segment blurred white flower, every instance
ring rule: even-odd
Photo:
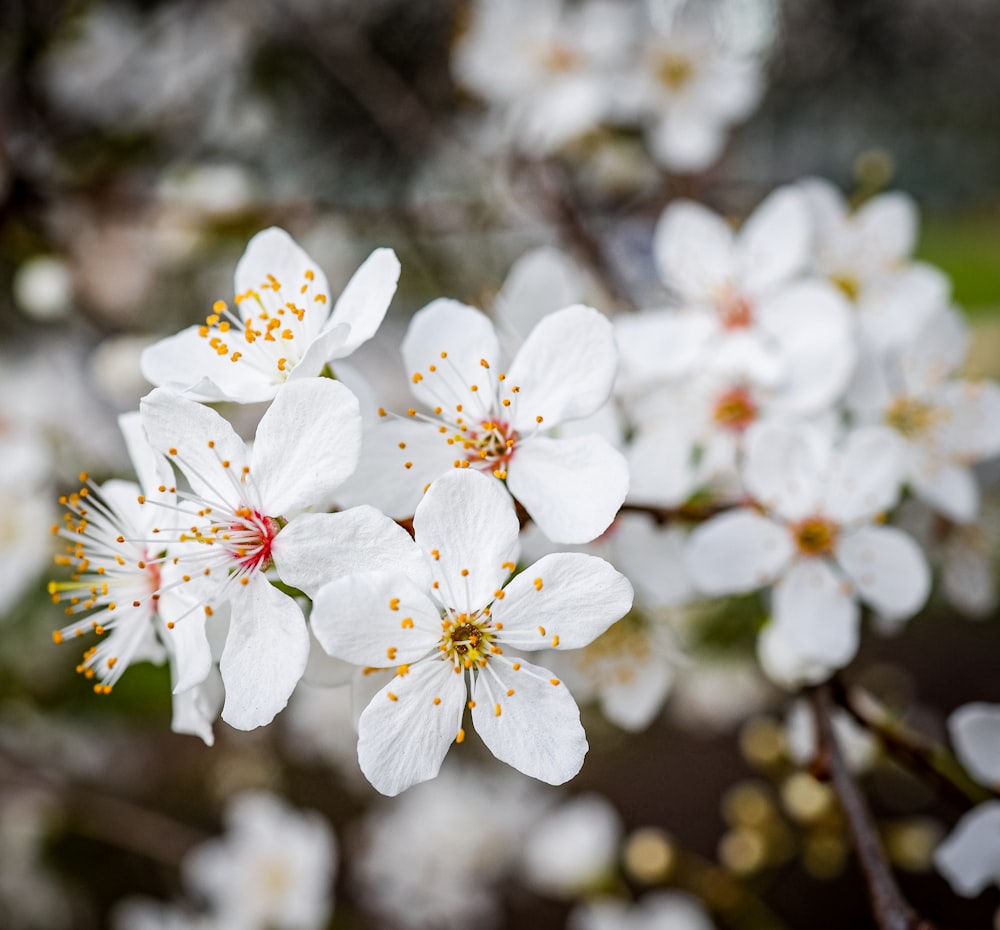
[[[614,876],[624,826],[615,808],[600,795],[589,793],[565,801],[531,824],[526,833],[519,868],[523,881],[535,891],[560,898],[573,898],[598,889]]]
[[[213,920],[221,927],[243,930],[321,930],[326,927],[333,910],[333,884],[338,861],[335,837],[325,819],[316,812],[297,811],[276,795],[261,792],[240,794],[229,803],[224,814],[225,835],[194,848],[182,862],[185,885],[208,902]]]
[[[363,906],[379,918],[381,926],[419,930],[464,930],[469,927],[491,928],[500,920],[500,881],[514,871],[527,831],[550,802],[551,792],[507,769],[445,766],[437,779],[419,785],[403,795],[374,807],[362,825],[360,850],[353,859],[353,875]],[[472,803],[475,815],[468,823],[456,818],[456,804]]]
[[[835,738],[848,766],[853,772],[862,773],[871,768],[878,756],[879,744],[868,729],[861,727],[846,711],[836,707],[831,717]],[[789,707],[785,722],[785,739],[789,757],[796,765],[807,767],[814,759],[817,752],[815,717],[810,705],[805,700],[796,700]]]

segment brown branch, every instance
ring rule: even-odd
[[[935,930],[934,925],[917,914],[902,895],[884,852],[870,811],[863,795],[845,760],[834,734],[832,718],[834,703],[830,684],[823,684],[814,689],[810,696],[816,722],[820,755],[819,760],[824,767],[843,810],[866,882],[873,912],[880,930]]]
[[[592,272],[608,295],[622,308],[631,311],[638,309],[621,276],[598,237],[592,233],[580,209],[567,173],[555,163],[520,159],[513,159],[511,169],[516,179],[528,182],[529,194],[556,229],[565,245],[586,268]]]
[[[832,685],[833,698],[857,722],[877,737],[888,752],[915,775],[923,777],[960,809],[965,810],[979,803],[997,797],[994,793],[975,782],[967,775],[955,756],[944,747],[907,726],[867,692],[861,692],[855,699],[841,681],[833,680]]]

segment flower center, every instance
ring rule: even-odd
[[[830,280],[846,297],[851,303],[856,303],[861,291],[861,286],[857,277],[849,273],[838,273],[830,276]]]
[[[722,326],[727,330],[746,329],[753,325],[754,321],[753,307],[750,301],[744,297],[730,290],[723,294],[716,304]]]
[[[216,301],[213,310],[199,329],[199,334],[217,354],[253,367],[277,382],[284,382],[320,330],[328,315],[328,298],[326,294],[314,291],[315,273],[307,270],[302,286],[284,293],[280,282],[270,274],[258,289],[250,289],[234,298],[240,315],[230,311],[224,301]],[[318,303],[325,309],[319,314],[309,312],[309,308]]]
[[[481,667],[486,665],[489,655],[498,649],[493,644],[494,634],[489,615],[485,611],[468,614],[447,609],[442,612],[442,636],[439,648],[452,662],[456,667],[472,668],[475,664]]]
[[[915,439],[927,434],[939,417],[939,411],[931,405],[918,399],[906,397],[897,397],[885,412],[885,419],[888,425],[909,439]]]
[[[553,41],[547,47],[542,55],[543,67],[549,72],[555,74],[562,74],[569,73],[579,68],[581,64],[580,56],[572,47],[557,41]]]
[[[220,548],[237,564],[238,571],[266,570],[272,566],[272,545],[277,534],[286,522],[279,518],[270,517],[248,507],[241,507],[236,510],[232,517],[203,527],[191,526],[190,532],[181,534],[180,542],[194,542]]]
[[[472,431],[461,438],[466,452],[466,459],[481,470],[491,472],[498,478],[506,478],[506,467],[514,453],[518,435],[507,423],[500,421],[482,421],[482,431]]]
[[[804,555],[811,556],[829,555],[833,553],[839,534],[839,526],[824,517],[815,516],[804,519],[791,527],[799,549]]]
[[[691,82],[695,70],[692,62],[687,57],[672,53],[668,53],[661,56],[656,67],[656,74],[660,82],[671,91],[679,91]]]
[[[722,393],[716,400],[713,412],[713,420],[720,428],[734,432],[742,433],[756,420],[758,413],[758,407],[749,389],[745,387],[734,387]]]

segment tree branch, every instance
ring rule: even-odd
[[[825,768],[842,807],[866,881],[874,915],[881,930],[935,930],[934,926],[916,913],[902,895],[882,848],[872,816],[862,793],[846,763],[835,737],[832,724],[833,700],[831,685],[823,684],[812,691],[810,696],[816,722],[819,746],[819,761]]]

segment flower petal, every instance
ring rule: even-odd
[[[810,256],[812,241],[812,229],[807,201],[802,191],[793,186],[785,186],[773,191],[752,213],[737,236],[735,245],[737,273],[741,289],[748,294],[757,295],[788,279],[803,269]]]
[[[795,429],[777,424],[761,423],[750,428],[746,436],[743,474],[746,491],[765,506],[789,520],[800,519],[814,512],[819,501],[822,474],[824,469],[823,450],[803,428]]]
[[[150,445],[157,451],[170,457],[184,474],[195,493],[210,500],[217,500],[220,496],[227,502],[238,500],[239,494],[233,483],[233,475],[238,475],[247,458],[246,446],[229,423],[214,410],[179,395],[167,388],[157,388],[140,401],[140,412]],[[229,462],[228,469],[222,462]]]
[[[861,598],[887,619],[903,619],[911,616],[923,606],[930,592],[931,578],[927,561],[919,545],[905,532],[895,527],[869,526],[844,535],[837,546],[836,559],[857,588]]]
[[[1000,884],[1000,801],[986,801],[963,816],[947,839],[934,852],[934,863],[938,870],[948,881],[956,893],[968,898],[975,897],[990,884]]]
[[[870,518],[895,506],[899,497],[902,479],[902,463],[898,439],[887,427],[873,426],[853,430],[847,437],[838,453],[834,456],[824,490],[824,511],[831,517],[843,523]]]
[[[681,297],[688,300],[711,299],[716,291],[727,284],[734,271],[733,236],[729,227],[721,217],[696,202],[676,199],[661,215],[654,234],[653,253],[663,281],[669,287],[676,290]]]
[[[433,482],[416,509],[413,524],[416,542],[427,556],[438,588],[438,595],[447,607],[468,613],[481,609],[493,600],[495,592],[512,571],[511,564],[517,561],[519,523],[509,496],[499,481],[468,469],[455,469]]]
[[[539,436],[518,446],[508,468],[507,487],[545,534],[556,543],[579,543],[590,541],[607,529],[624,501],[628,488],[628,466],[623,456],[604,439],[596,435],[559,438]]]
[[[348,355],[373,336],[382,322],[396,289],[401,269],[399,261],[391,248],[380,248],[373,251],[352,276],[334,306],[328,326],[348,324],[350,333],[332,358],[340,358]]]
[[[457,404],[469,411],[480,410],[482,403],[470,386],[485,384],[490,376],[483,370],[482,361],[492,368],[499,367],[499,344],[492,324],[486,316],[474,308],[449,299],[437,299],[421,309],[412,317],[401,347],[404,363],[412,382],[411,386],[414,396],[430,407],[442,406],[452,416]]]
[[[494,655],[478,676],[473,687],[473,721],[478,734],[494,756],[525,774],[553,785],[563,784],[580,772],[588,747],[577,705],[565,685],[546,669],[523,662],[513,663]]]
[[[831,669],[844,667],[853,657],[859,644],[859,611],[857,603],[843,582],[839,579],[825,560],[811,557],[796,564],[774,588],[772,597],[774,633],[786,637],[792,650],[805,662],[824,665]]]
[[[786,527],[749,509],[738,509],[716,516],[695,529],[690,536],[687,554],[687,565],[694,585],[704,593],[712,596],[750,591],[773,582],[786,568],[794,552],[794,545]]]
[[[617,354],[612,323],[594,308],[576,305],[558,311],[543,318],[530,333],[507,372],[509,383],[520,388],[513,410],[512,425],[520,432],[535,430],[540,421],[547,428],[592,414],[605,402],[610,394],[617,366]]]
[[[358,759],[361,769],[373,786],[383,794],[394,796],[412,785],[436,776],[452,742],[460,732],[467,694],[465,675],[454,673],[451,664],[437,659],[432,659],[413,666],[405,676],[396,676],[374,697],[359,719]]]
[[[329,297],[330,291],[326,276],[316,263],[294,240],[285,230],[277,227],[270,227],[259,232],[251,238],[235,269],[234,280],[235,294],[240,295],[250,290],[257,291],[273,276],[287,293],[298,295],[298,289],[307,279],[307,273],[312,273],[313,279],[312,289]],[[328,304],[326,309],[309,307],[309,313],[324,320],[329,316]]]
[[[315,597],[310,622],[317,639],[327,653],[351,663],[378,668],[402,666],[427,656],[441,640],[441,620],[439,610],[429,597],[406,576],[397,572],[377,571],[338,579],[324,586]]]
[[[911,468],[909,475],[909,484],[914,494],[933,508],[955,522],[965,524],[975,520],[980,506],[980,491],[972,469],[955,465],[943,465],[938,461],[923,461],[924,467],[919,469]]]
[[[430,580],[424,556],[403,528],[372,507],[363,506],[332,514],[303,514],[293,519],[275,537],[272,547],[272,555],[281,580],[313,597],[324,584],[349,574],[373,571],[401,571],[428,588]]]
[[[582,300],[585,280],[581,271],[571,259],[555,248],[543,247],[525,253],[512,266],[494,303],[494,313],[520,342],[545,315]]]
[[[1000,705],[981,702],[975,702],[961,706],[948,717],[948,729],[952,744],[963,765],[978,782],[994,790],[1000,785]]]
[[[269,516],[286,516],[305,510],[324,510],[333,504],[335,490],[356,468],[361,446],[361,419],[357,399],[345,386],[329,379],[318,378],[287,382],[263,416],[257,429],[252,453],[250,479],[256,486]]]
[[[233,596],[230,626],[220,663],[226,696],[221,718],[237,729],[248,730],[267,724],[285,707],[306,666],[309,650],[309,636],[301,609],[292,598],[273,587],[260,572],[248,574],[248,584]]]
[[[515,577],[503,591],[504,597],[493,604],[493,620],[504,625],[498,640],[519,649],[574,649],[586,646],[632,608],[633,590],[628,579],[602,558],[581,553],[557,553],[544,556]]]

